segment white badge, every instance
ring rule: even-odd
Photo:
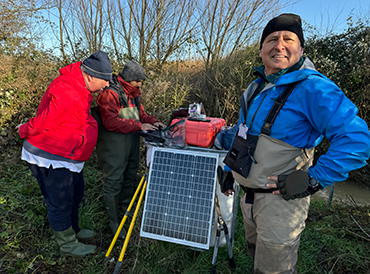
[[[240,124],[239,127],[238,136],[239,136],[246,140],[247,138],[248,127],[246,125],[242,124]]]

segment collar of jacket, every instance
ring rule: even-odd
[[[302,56],[299,61],[297,63],[290,67],[285,69],[283,69],[278,72],[274,74],[271,74],[267,76],[265,76],[265,67],[264,65],[259,67],[254,67],[255,73],[258,77],[262,79],[262,81],[266,83],[271,82],[269,83],[275,84],[278,79],[283,75],[300,69],[300,68],[304,62],[304,60]]]
[[[138,88],[133,87],[132,85],[125,81],[119,76],[121,75],[117,75],[117,79],[120,84],[124,89],[126,93],[127,97],[131,98],[135,98],[141,95],[140,89]]]

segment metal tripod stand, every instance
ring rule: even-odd
[[[219,246],[221,231],[224,231],[224,233],[228,249],[229,261],[229,266],[233,271],[236,267],[232,251],[232,247],[228,230],[226,223],[223,219],[221,213],[219,202],[217,194],[215,196],[215,200],[216,208],[218,216],[217,227],[216,238],[212,262],[211,273],[216,273],[216,267],[217,255]]]

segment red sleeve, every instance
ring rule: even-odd
[[[26,139],[32,136],[40,134],[46,130],[50,130],[56,127],[64,121],[70,119],[74,112],[73,110],[75,104],[73,96],[70,92],[65,92],[69,90],[68,87],[62,85],[58,85],[47,88],[48,89],[43,96],[38,109],[36,117],[30,119],[26,124],[22,125],[19,129],[19,134],[22,139]]]
[[[141,105],[140,116],[140,120],[142,123],[146,123],[153,124],[158,121],[155,116],[150,116],[146,113],[142,104]]]
[[[140,130],[142,128],[142,124],[134,119],[123,119],[119,118],[120,104],[118,95],[113,91],[109,89],[106,89],[100,93],[97,99],[97,101],[101,115],[102,121],[105,128],[110,131],[121,133],[128,133]]]

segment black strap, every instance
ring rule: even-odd
[[[240,185],[240,186],[245,193],[271,193],[276,190],[278,190],[278,188],[270,188],[266,189],[258,188],[252,188],[246,187],[242,185]]]
[[[129,103],[128,98],[126,94],[124,89],[118,81],[117,81],[116,85],[106,88],[109,89],[117,93],[121,106],[123,106],[125,108],[129,107]],[[140,115],[141,107],[140,96],[133,98],[134,103]]]
[[[246,187],[242,185],[240,185],[240,186],[245,194],[246,193],[245,203],[249,204],[253,204],[254,202],[254,194],[257,193],[271,193],[276,190],[278,190],[278,188],[264,189],[260,188],[256,189]]]
[[[105,88],[115,92],[118,96],[119,97],[120,105],[125,108],[129,107],[129,100],[123,87],[118,80],[115,74],[113,74],[113,78],[110,82],[110,86]],[[140,97],[138,96],[139,97],[135,97],[133,101],[138,110],[138,111],[140,115],[141,106]]]
[[[271,131],[271,127],[272,127],[277,116],[289,96],[295,87],[298,83],[299,82],[295,82],[295,83],[288,84],[284,90],[280,95],[280,96],[276,98],[274,104],[270,110],[265,120],[264,119],[264,124],[262,128],[261,129],[261,133],[268,135],[270,135]]]

